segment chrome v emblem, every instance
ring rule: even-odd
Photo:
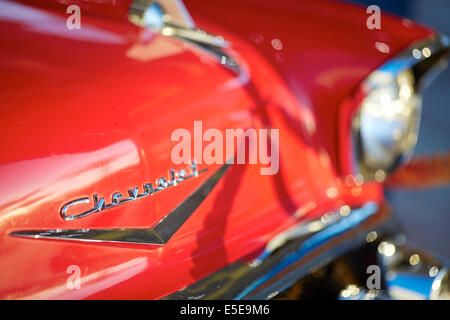
[[[136,229],[87,229],[45,230],[31,230],[13,232],[9,235],[39,239],[69,240],[74,241],[116,243],[164,245],[186,221],[200,205],[227,171],[229,164],[225,164],[201,185],[189,196],[152,228]],[[99,207],[94,207],[94,209],[99,209]]]

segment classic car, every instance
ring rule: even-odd
[[[450,41],[438,32],[409,20],[382,12],[380,26],[371,27],[368,21],[376,11],[345,2],[326,0],[305,1],[233,0],[9,0],[0,2],[0,84],[0,150],[0,299],[277,299],[330,298],[335,299],[448,298],[448,270],[440,262],[408,246],[383,191],[386,179],[409,160],[417,140],[423,90],[432,77],[445,67]]]

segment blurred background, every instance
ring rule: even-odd
[[[422,117],[418,142],[409,170],[416,168],[417,173],[423,173],[423,179],[404,187],[394,186],[388,189],[386,193],[388,200],[400,221],[408,238],[408,242],[417,247],[427,250],[450,266],[450,187],[448,176],[450,165],[450,66],[428,87],[424,94]],[[392,13],[426,25],[450,37],[450,0],[351,0],[350,2],[366,6],[373,5],[378,5],[382,11]],[[426,182],[435,177],[441,182],[435,184]],[[383,26],[383,16],[381,16],[381,29]]]

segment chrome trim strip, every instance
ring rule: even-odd
[[[230,264],[189,286],[163,298],[167,300],[178,299],[270,299],[289,287],[303,277],[310,273],[310,270],[327,263],[333,259],[365,242],[365,230],[369,221],[373,226],[376,219],[372,220],[375,216],[382,217],[384,213],[380,211],[377,204],[370,202],[359,208],[352,210],[348,215],[339,217],[339,213],[334,213],[330,223],[325,226],[321,225],[318,229],[310,228],[310,232],[298,232],[298,237],[286,237],[287,241],[280,247],[268,251],[268,247],[255,259],[251,261],[239,260]],[[318,223],[323,219],[317,219],[306,224],[302,222],[297,228]],[[295,228],[287,231],[292,235],[296,233]],[[352,236],[347,239],[348,234]],[[336,245],[335,241],[340,241]]]
[[[442,51],[444,56],[448,53],[449,45],[449,39],[444,35],[436,35],[436,36],[415,42],[396,56],[389,60],[376,70],[392,73],[392,74],[396,75],[405,70],[409,69],[422,62],[431,58]]]
[[[227,47],[228,43],[221,37],[210,34],[202,30],[197,29],[189,13],[181,0],[134,0],[130,7],[128,14],[129,20],[134,24],[141,27],[146,27],[165,36],[170,36],[195,42],[220,47]]]
[[[205,31],[196,28],[189,13],[181,0],[134,0],[128,12],[128,17],[130,22],[140,27],[145,27],[164,36],[173,37],[196,46],[211,55],[217,62],[235,72],[240,73],[242,72],[236,60],[224,51],[230,44],[221,36],[210,34]]]
[[[136,229],[96,229],[40,230],[35,230],[17,231],[9,234],[12,236],[40,239],[65,240],[87,242],[118,243],[165,245],[176,232],[194,212],[200,205],[227,171],[229,164],[225,164],[179,205],[167,215],[152,228]]]
[[[432,284],[430,295],[430,299],[437,300],[441,298],[441,295],[444,295],[443,299],[449,296],[449,294],[448,289],[449,291],[448,282],[449,282],[448,277],[448,269],[444,266],[438,273],[434,279],[434,280]],[[446,292],[441,292],[441,291],[445,291]]]

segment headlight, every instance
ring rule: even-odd
[[[432,74],[431,69],[441,69],[445,68],[448,45],[447,38],[439,37],[416,44],[369,75],[360,88],[360,107],[352,122],[353,151],[355,156],[356,170],[367,180],[375,179],[381,181],[399,165],[407,161],[411,156],[417,141],[422,101],[421,93],[428,81],[424,81]]]
[[[417,141],[417,135],[419,126],[421,106],[421,96],[416,92],[414,84],[414,73],[408,69],[396,75],[382,70],[374,72],[367,80],[364,86],[368,93],[361,104],[360,111],[353,121],[353,129],[355,133],[355,141],[358,153],[359,163],[359,169],[366,178],[370,177],[372,173],[379,175],[389,172],[395,165],[410,155]]]

